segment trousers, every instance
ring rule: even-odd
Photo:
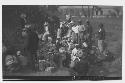
[[[103,52],[104,48],[104,40],[98,40],[98,47],[101,53]]]

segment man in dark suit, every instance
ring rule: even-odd
[[[92,34],[93,30],[89,20],[87,20],[85,26],[86,31],[85,32],[85,41],[88,45],[88,49],[91,49],[92,45]]]
[[[102,22],[99,26],[100,30],[99,28],[98,35],[98,47],[101,53],[102,53],[104,49],[104,45],[105,35],[105,28],[104,30]]]

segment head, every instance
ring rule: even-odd
[[[25,25],[25,29],[24,27],[22,31],[22,36],[25,37],[29,34],[28,33],[33,29],[31,29],[31,25],[30,24],[26,24],[28,25]]]
[[[78,45],[77,43],[75,46],[76,49],[79,49],[80,47],[79,43]]]
[[[60,38],[57,38],[56,43],[56,44],[60,42]]]
[[[66,20],[70,20],[71,19],[71,15],[66,15]]]
[[[22,18],[26,18],[26,14],[24,13],[23,13],[19,16]]]
[[[74,43],[73,39],[72,41],[71,39],[71,43]]]
[[[64,22],[60,22],[60,28],[64,27]]]
[[[68,42],[71,42],[71,38],[68,38]]]
[[[79,20],[78,23],[78,25],[81,25],[82,24],[82,20]]]
[[[48,42],[52,43],[52,38],[50,37],[48,37]]]
[[[21,51],[17,51],[16,55],[17,53],[17,56],[21,55]]]
[[[25,37],[28,35],[28,29],[26,28],[25,27],[22,31],[22,36]]]
[[[101,22],[99,25],[99,28],[103,29],[103,24]]]
[[[44,26],[48,26],[49,24],[50,23],[46,22],[45,21]]]
[[[71,27],[75,25],[75,22],[73,21],[70,22]]]
[[[62,53],[64,53],[66,51],[65,47],[61,47],[60,49],[59,47],[59,52]]]
[[[90,24],[90,21],[88,20],[87,19],[85,23],[88,25]]]

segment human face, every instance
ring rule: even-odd
[[[22,31],[22,36],[25,37],[27,36],[27,31],[25,30]]]
[[[72,18],[70,16],[66,16],[66,20],[68,20]]]
[[[22,18],[26,18],[26,14],[23,13],[19,16]]]

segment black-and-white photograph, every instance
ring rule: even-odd
[[[122,80],[122,49],[123,27],[123,6],[91,5],[2,5],[2,71],[3,81],[10,80],[22,80],[33,81],[31,80],[40,81],[61,81],[84,80]]]

